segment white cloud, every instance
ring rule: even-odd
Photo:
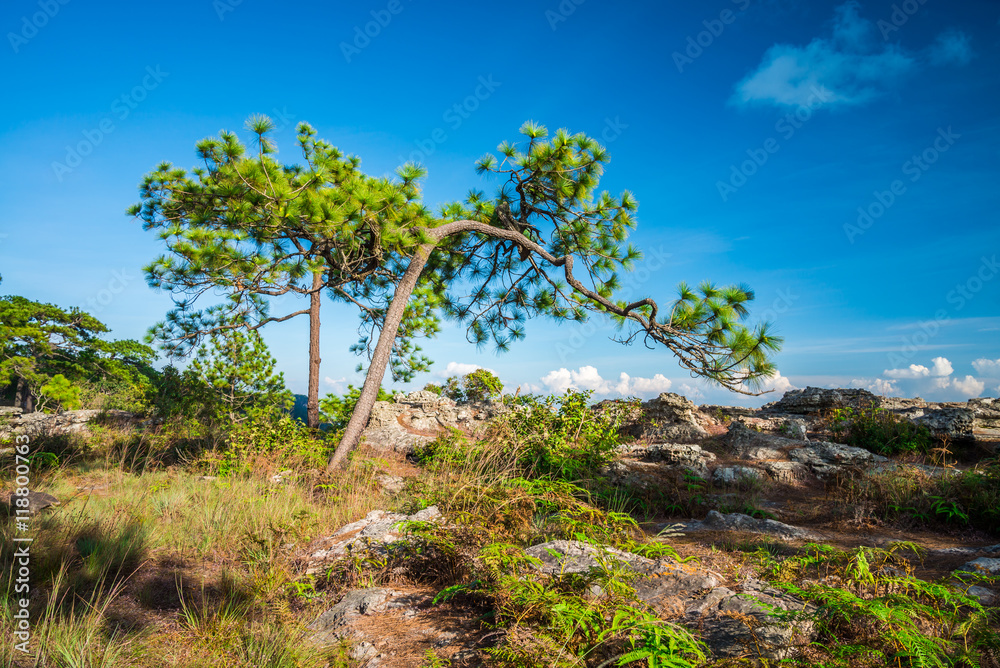
[[[899,392],[894,381],[878,378],[873,379],[855,379],[850,382],[850,387],[866,389],[875,394],[886,396],[898,396]]]
[[[656,396],[669,390],[672,386],[672,382],[661,374],[656,374],[651,378],[636,377],[632,378],[623,372],[620,375],[619,381],[615,388],[618,393],[622,395],[646,397]]]
[[[781,375],[780,371],[776,371],[774,376],[768,379],[764,384],[763,389],[768,390],[772,390],[776,393],[782,394],[793,389],[798,389],[790,381],[789,379]]]
[[[468,363],[460,363],[452,361],[448,363],[444,369],[440,369],[433,374],[440,378],[447,378],[453,376],[463,376],[479,369],[485,369],[490,372],[496,374],[494,370],[483,367],[479,365]]]
[[[345,392],[347,388],[347,378],[335,379],[328,376],[324,378],[324,382],[331,387],[333,392],[339,394]]]
[[[953,373],[953,367],[950,361],[943,357],[932,358],[932,367],[929,368],[922,365],[912,364],[907,368],[903,369],[897,369],[885,370],[882,375],[894,379],[912,379],[932,377],[937,378],[949,376]]]
[[[1000,359],[992,360],[984,358],[973,360],[972,364],[973,368],[979,373],[983,375],[990,375],[994,377],[1000,374]]]
[[[637,396],[645,398],[655,396],[670,389],[672,382],[661,374],[655,374],[652,378],[632,377],[623,371],[616,382],[603,378],[595,367],[587,365],[575,370],[561,368],[550,372],[540,379],[542,384],[552,393],[562,393],[568,389],[583,390],[590,390],[599,395]]]
[[[973,54],[971,43],[971,36],[957,29],[949,29],[939,35],[933,44],[928,48],[927,53],[930,62],[935,65],[966,65],[972,60]]]
[[[980,396],[985,388],[986,384],[970,375],[967,375],[962,381],[957,378],[953,379],[951,384],[954,389],[960,392],[967,398],[975,398]]]
[[[859,16],[857,2],[850,1],[836,8],[831,35],[824,38],[815,38],[806,46],[776,44],[767,51],[758,67],[736,86],[732,102],[743,105],[761,103],[783,107],[806,105],[849,106],[863,104],[885,92],[890,86],[916,67],[917,59],[896,46],[877,39],[875,25],[870,21]]]
[[[705,393],[698,387],[684,382],[680,387],[680,393],[686,397],[693,400],[696,399],[701,399],[705,398]]]

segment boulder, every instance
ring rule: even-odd
[[[409,521],[440,521],[441,515],[436,506],[431,506],[412,515],[408,515],[378,510],[370,512],[365,518],[342,527],[332,535],[314,541],[308,549],[306,560],[306,574],[312,574],[320,571],[325,564],[358,549],[368,549],[380,554],[386,554],[388,545],[401,539],[404,534],[398,529],[401,523]]]
[[[737,592],[724,586],[716,588],[686,608],[684,621],[686,625],[700,630],[703,639],[716,657],[739,657],[777,661],[792,657],[800,646],[808,644],[816,634],[814,624],[809,617],[816,607],[773,588],[761,581],[752,578],[744,581]]]
[[[881,398],[864,389],[834,389],[807,387],[786,392],[780,400],[765,405],[760,409],[762,413],[776,413],[806,415],[822,413],[831,409],[849,406],[855,407],[866,406],[881,406]]]
[[[807,446],[794,449],[789,452],[789,458],[793,461],[805,464],[815,474],[821,478],[837,473],[845,467],[865,467],[889,461],[886,457],[874,454],[866,449],[829,442],[812,442]]]
[[[779,522],[775,520],[754,518],[745,514],[737,513],[725,514],[712,510],[707,513],[705,520],[683,523],[685,531],[733,531],[769,535],[788,540],[822,540],[822,536],[815,532]]]
[[[786,459],[783,450],[794,447],[800,447],[803,443],[799,440],[759,431],[741,420],[737,420],[731,423],[723,441],[737,458],[752,461]]]
[[[689,443],[699,441],[710,435],[704,427],[714,422],[712,419],[699,412],[693,403],[681,395],[673,393],[662,393],[658,397],[641,404],[641,412],[634,411],[626,415],[622,425],[622,430],[625,435],[638,439],[655,442]]]
[[[699,445],[693,444],[663,443],[655,443],[650,445],[630,444],[620,446],[617,451],[622,455],[634,459],[662,464],[669,468],[681,468],[705,478],[708,474],[708,465],[716,459],[715,455],[702,449]]]
[[[0,440],[16,435],[25,435],[33,437],[45,435],[78,433],[84,431],[87,423],[99,417],[112,419],[123,422],[134,422],[137,418],[135,414],[119,410],[101,410],[91,409],[67,411],[52,414],[40,412],[22,413],[20,408],[8,408],[1,416],[5,419],[0,420]]]
[[[968,403],[968,408],[973,411],[974,419],[974,427],[981,429],[1000,429],[1000,398],[984,398],[970,399]]]
[[[35,516],[43,510],[60,505],[60,501],[53,495],[43,492],[29,490],[26,497],[18,496],[15,492],[11,492],[8,496],[7,501],[11,515],[18,515],[17,510],[26,508],[29,516]],[[27,506],[18,506],[18,500],[27,498]]]
[[[346,627],[353,621],[364,615],[372,615],[385,610],[387,601],[397,592],[386,588],[369,588],[350,591],[332,608],[319,615],[307,628],[315,633],[308,639],[315,643],[323,645],[330,645],[338,643],[346,634]]]
[[[718,485],[734,485],[742,482],[762,480],[765,476],[763,472],[755,468],[743,466],[724,466],[714,470],[712,474],[712,481]]]
[[[992,576],[1000,575],[1000,558],[984,557],[979,557],[965,564],[958,570],[967,572]]]
[[[375,402],[364,436],[366,442],[377,449],[392,450],[410,455],[416,446],[430,441],[452,429],[457,429],[469,437],[481,433],[487,421],[505,410],[502,404],[489,402],[460,404],[451,399],[426,391],[420,390],[407,395],[397,394],[392,401]]]

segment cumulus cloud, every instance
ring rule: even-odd
[[[693,400],[696,399],[705,399],[705,393],[698,387],[684,382],[680,387],[680,393],[686,397]]]
[[[479,365],[468,363],[461,363],[452,361],[448,363],[444,369],[439,369],[434,375],[441,378],[447,378],[453,376],[463,376],[479,369],[485,369],[490,372],[496,374],[494,370],[483,367]]]
[[[335,393],[339,394],[345,392],[347,388],[347,378],[335,379],[326,375],[324,378],[324,382],[331,387],[331,390]]]
[[[672,385],[671,381],[661,374],[655,374],[652,378],[632,377],[625,373],[621,373],[619,380],[615,387],[615,391],[622,395],[646,397],[649,396],[656,396],[669,390]]]
[[[898,396],[899,392],[894,381],[878,378],[873,379],[855,379],[850,382],[850,387],[857,388],[866,389],[875,394],[886,396]]]
[[[550,372],[539,380],[552,393],[562,393],[569,389],[594,391],[597,395],[611,395],[648,397],[655,396],[670,389],[672,382],[660,373],[650,378],[630,376],[622,371],[616,381],[603,378],[595,366],[586,365],[574,370],[562,368]]]
[[[781,375],[780,371],[776,371],[775,375],[766,381],[762,389],[768,390],[772,390],[776,393],[781,394],[793,389],[798,389],[790,381],[789,379]]]
[[[830,37],[815,38],[806,46],[776,44],[767,51],[758,67],[736,86],[733,102],[742,105],[761,103],[783,106],[813,105],[818,102],[830,106],[848,106],[864,104],[887,90],[890,85],[916,68],[917,59],[896,46],[877,39],[875,25],[870,21],[859,16],[857,2],[851,1],[836,8]]]
[[[964,379],[953,378],[949,387],[960,392],[965,396],[969,398],[975,398],[980,396],[985,388],[985,383],[977,379],[970,375],[966,375]]]
[[[950,376],[953,372],[953,367],[950,361],[943,357],[932,358],[932,367],[929,368],[922,365],[912,364],[907,368],[903,369],[897,369],[885,370],[882,375],[894,379],[912,379],[932,377],[936,378]]]
[[[995,377],[1000,375],[1000,359],[992,360],[984,358],[973,360],[972,365],[977,372],[981,374]]]
[[[928,49],[928,58],[933,65],[966,65],[973,59],[973,53],[971,43],[971,36],[957,29],[949,29],[939,35],[935,41]]]

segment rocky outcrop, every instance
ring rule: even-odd
[[[364,518],[340,528],[336,533],[313,542],[308,549],[305,559],[305,570],[307,574],[319,572],[326,564],[355,550],[367,549],[383,555],[387,552],[387,546],[403,538],[403,533],[400,529],[400,524],[409,521],[438,521],[441,515],[436,506],[431,506],[412,515],[393,513],[381,510],[372,511]]]
[[[716,657],[750,657],[777,660],[791,656],[799,644],[806,644],[813,636],[813,625],[803,615],[797,620],[796,613],[809,613],[815,608],[800,600],[769,587],[761,581],[749,579],[734,589],[722,586],[723,576],[698,565],[649,559],[633,554],[577,541],[558,540],[527,548],[526,554],[540,561],[539,570],[554,577],[606,568],[613,559],[641,576],[633,584],[638,598],[660,613],[674,617],[680,612],[680,622],[699,634]]]
[[[810,387],[787,391],[780,400],[764,405],[761,409],[761,413],[773,413],[807,415],[816,415],[831,409],[844,407],[881,406],[881,401],[879,397],[864,389],[833,389]]]
[[[814,442],[806,446],[789,451],[789,457],[792,461],[804,464],[815,474],[821,478],[836,474],[845,467],[868,467],[874,464],[887,462],[888,458],[872,453],[866,449],[829,442]]]
[[[636,409],[625,412],[622,416],[622,432],[626,436],[651,442],[691,443],[699,441],[709,436],[706,426],[715,422],[712,418],[700,412],[693,403],[681,395],[673,393],[663,393],[656,398],[641,404],[641,410]],[[605,403],[604,410],[609,408]]]
[[[733,513],[725,514],[712,510],[707,513],[705,520],[683,523],[684,531],[730,531],[769,535],[788,540],[818,540],[823,539],[821,535],[811,531],[769,519],[756,518],[740,513]]]
[[[974,419],[974,427],[982,429],[1000,429],[1000,399],[994,398],[978,398],[969,400],[968,407],[973,413]]]
[[[684,621],[689,626],[698,630],[714,655],[720,657],[740,657],[778,661],[794,656],[798,648],[809,643],[815,634],[815,626],[809,615],[817,609],[812,605],[769,586],[762,581],[750,578],[741,583],[737,591],[726,587],[716,587],[686,609]]]
[[[392,401],[379,401],[374,406],[364,436],[366,442],[377,449],[392,450],[406,454],[411,453],[416,446],[430,441],[452,429],[457,429],[468,436],[474,436],[481,433],[487,421],[504,411],[502,404],[488,403],[457,404],[454,400],[421,390],[406,395],[397,394]]]
[[[53,414],[40,412],[22,413],[20,408],[5,407],[0,416],[0,440],[16,435],[34,436],[76,433],[84,431],[87,423],[98,418],[114,420],[120,422],[130,422],[136,420],[136,416],[131,412],[116,410],[101,410],[91,409],[67,411]]]

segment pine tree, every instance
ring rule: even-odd
[[[359,169],[359,160],[316,138],[315,130],[303,123],[298,128],[298,140],[305,165],[286,166],[276,159],[276,147],[267,135],[275,126],[266,116],[253,116],[246,122],[255,139],[256,152],[249,152],[230,131],[198,143],[196,149],[205,166],[188,173],[165,162],[145,177],[140,187],[141,201],[128,211],[142,220],[146,230],[157,230],[168,251],[145,268],[148,284],[174,293],[176,306],[149,334],[174,358],[190,354],[206,336],[230,329],[256,330],[267,324],[306,315],[310,316],[309,352],[308,424],[318,427],[320,306],[322,292],[340,301],[356,302],[359,283],[390,285],[397,281],[389,254],[397,229],[423,213],[414,201],[418,193],[412,186],[366,176]],[[406,380],[429,364],[414,345],[403,345],[393,367],[398,378]],[[308,307],[271,315],[271,299],[291,294],[309,299]],[[199,302],[220,292],[226,296],[223,302],[199,308]]]
[[[261,258],[235,249],[249,240],[280,251],[300,274],[322,271],[324,285],[337,297],[360,308],[364,334],[353,349],[369,356],[367,377],[330,466],[338,466],[359,441],[388,367],[395,377],[427,365],[412,338],[437,332],[441,317],[464,323],[470,342],[480,346],[492,342],[501,353],[524,336],[525,320],[540,316],[582,322],[594,313],[612,318],[621,328],[620,342],[665,346],[686,370],[736,392],[754,393],[776,369],[770,359],[781,343],[766,323],[751,327],[744,324],[754,293],[747,286],[679,285],[678,295],[664,309],[650,297],[629,303],[614,296],[621,286],[619,271],[630,271],[642,253],[625,241],[635,225],[636,199],[627,191],[616,197],[597,190],[609,154],[594,138],[559,130],[550,138],[545,127],[528,122],[521,129],[522,143],[503,142],[497,155],[487,155],[476,164],[478,173],[499,179],[499,188],[492,198],[473,190],[465,200],[445,205],[436,217],[419,204],[422,167],[408,163],[397,171],[397,182],[357,177],[355,190],[379,193],[364,206],[346,206],[352,215],[323,215],[326,192],[314,192],[312,184],[327,183],[332,176],[317,155],[340,156],[330,145],[315,139],[311,127],[300,126],[300,143],[305,149],[306,166],[284,168],[266,157],[272,149],[265,123],[252,126],[261,151],[252,165],[240,160],[245,150],[232,133],[198,145],[210,168],[196,171],[202,183],[234,166],[236,178],[254,186],[249,189],[227,179],[238,195],[231,202],[227,191],[193,182],[167,165],[148,177],[143,187],[147,200],[140,213],[150,227],[161,227],[164,239],[183,238],[174,246],[202,271],[205,266],[247,267],[246,280],[271,266]],[[322,229],[315,241],[332,249],[324,254],[277,240],[284,228],[309,228],[315,223]],[[188,188],[205,201],[206,214],[192,215],[179,191]],[[151,266],[152,284],[181,273],[181,265]]]
[[[109,329],[94,317],[76,308],[65,310],[51,304],[36,302],[20,296],[0,297],[0,385],[15,384],[15,404],[27,412],[53,404],[67,408],[79,406],[79,383],[83,381],[116,380],[128,383],[144,383],[156,373],[151,366],[157,354],[149,347],[133,340],[109,341],[101,338]]]

